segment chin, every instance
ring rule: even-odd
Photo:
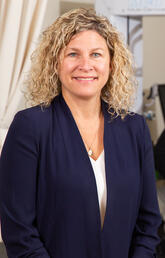
[[[90,99],[95,98],[101,95],[101,92],[97,93],[89,92],[82,92],[80,93],[76,93],[76,96],[82,99],[86,99],[86,100]]]

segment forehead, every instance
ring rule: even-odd
[[[79,49],[86,48],[104,48],[108,49],[108,47],[105,39],[97,32],[93,30],[87,30],[78,33],[73,36],[68,44],[67,43],[66,49],[71,48],[81,48]]]

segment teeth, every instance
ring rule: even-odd
[[[95,79],[93,78],[82,78],[78,77],[75,79],[79,80],[90,81]]]

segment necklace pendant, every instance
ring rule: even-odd
[[[88,154],[90,156],[92,156],[93,152],[91,149],[89,149]]]

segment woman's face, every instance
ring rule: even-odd
[[[101,36],[96,31],[92,30],[87,30],[74,35],[69,43],[60,55],[59,76],[62,86],[62,92],[64,96],[72,97],[87,98],[96,97],[100,97],[101,91],[104,86],[109,78],[110,70],[110,57],[108,48],[105,39]]]

